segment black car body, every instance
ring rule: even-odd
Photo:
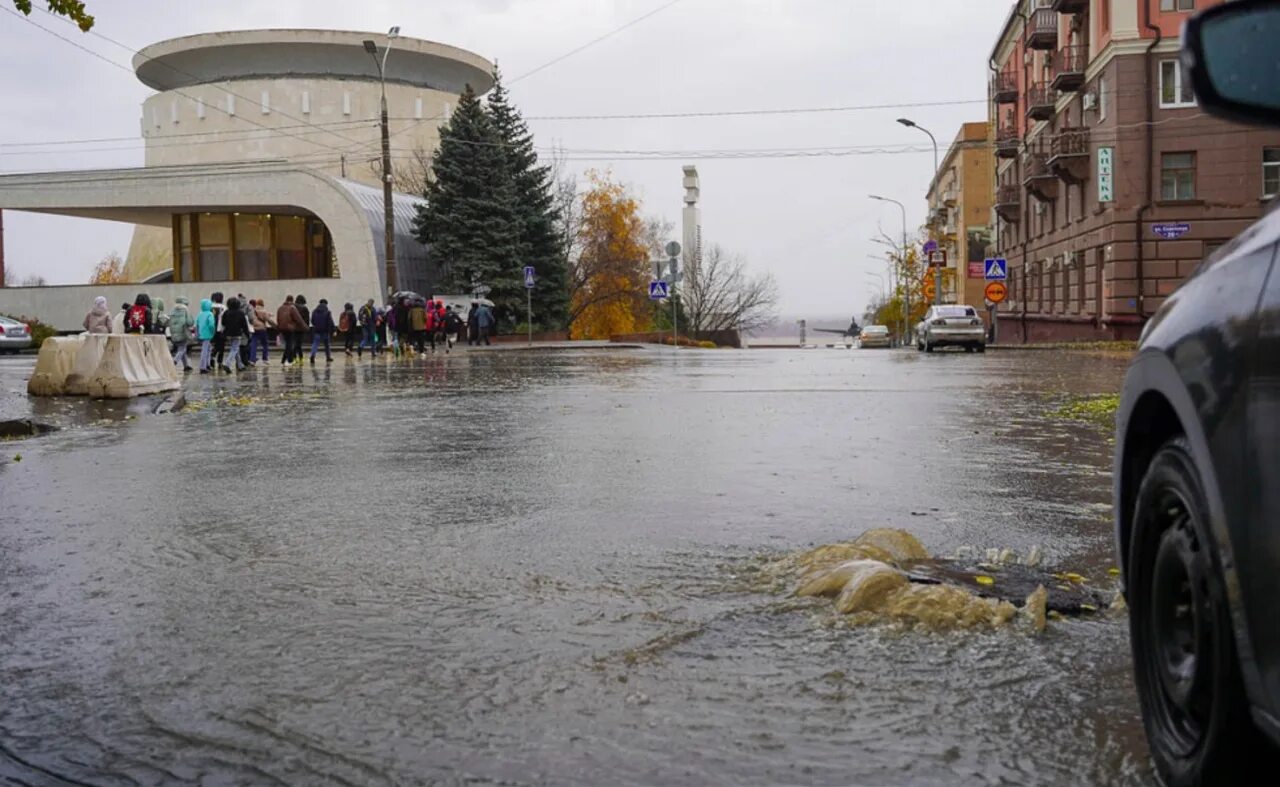
[[[1117,552],[1129,608],[1134,675],[1151,754],[1161,781],[1172,786],[1275,783],[1280,759],[1280,210],[1274,209],[1205,261],[1147,322],[1125,380],[1117,418],[1114,494]],[[1212,8],[1185,24],[1182,59],[1202,106],[1210,115],[1280,125],[1280,48],[1280,3],[1243,0]]]

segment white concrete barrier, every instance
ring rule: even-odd
[[[101,361],[87,383],[87,394],[93,398],[125,398],[173,390],[180,388],[180,381],[168,350],[167,338],[160,335],[136,335],[112,335],[108,337]]]
[[[34,372],[28,383],[28,393],[33,396],[55,396],[64,394],[67,378],[74,366],[79,353],[84,343],[84,336],[70,336],[66,337],[48,337],[41,346]]]
[[[100,364],[109,338],[109,334],[88,334],[83,336],[84,343],[77,356],[71,372],[67,375],[64,394],[74,396],[85,396],[88,392],[88,382]]]

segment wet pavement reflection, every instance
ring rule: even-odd
[[[1116,392],[1124,360],[1069,353],[992,352],[983,356],[863,351],[688,351],[646,350],[465,353],[410,362],[366,361],[188,379],[188,400],[208,404],[177,415],[149,416],[144,406],[27,400],[21,392],[30,360],[0,360],[0,418],[33,416],[68,428],[0,449],[0,775],[34,784],[288,783],[719,784],[1142,784],[1150,779],[1131,678],[1124,618],[1062,619],[1038,637],[1014,629],[923,633],[884,626],[832,627],[828,617],[740,581],[751,560],[851,538],[873,527],[907,528],[935,555],[967,546],[1044,550],[1048,563],[1093,576],[1113,565],[1109,518],[1110,436],[1103,428],[1043,417],[1063,395]]]

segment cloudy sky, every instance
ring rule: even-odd
[[[868,200],[868,192],[895,198],[907,205],[909,226],[920,225],[932,162],[927,136],[893,122],[904,114],[933,131],[944,150],[964,121],[985,119],[986,59],[1011,4],[1004,0],[944,4],[925,0],[511,0],[436,0],[428,4],[385,0],[86,0],[98,20],[94,32],[135,49],[164,38],[225,29],[304,27],[382,31],[397,23],[404,34],[460,46],[500,62],[518,105],[527,116],[668,113],[917,104],[910,108],[678,119],[530,121],[539,145],[574,150],[770,150],[860,149],[856,155],[764,158],[572,161],[574,169],[607,168],[641,195],[646,212],[680,222],[682,163],[697,163],[701,177],[704,239],[745,255],[755,269],[772,271],[781,286],[783,314],[813,318],[858,312],[878,284],[867,272],[884,273],[883,265],[867,257],[883,250],[870,241],[879,223],[894,236],[902,231],[897,207]],[[141,143],[21,147],[14,143],[138,135],[141,103],[150,92],[132,76],[8,13],[0,13],[0,58],[6,89],[0,120],[0,172],[142,165]],[[80,283],[105,252],[126,253],[131,230],[123,224],[5,212],[7,263],[23,275],[40,272],[52,283]],[[51,29],[126,67],[132,52],[35,11],[30,22]],[[601,42],[522,79],[529,72],[656,9],[656,13]]]

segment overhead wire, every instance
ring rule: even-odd
[[[151,62],[156,59],[144,54],[138,49],[111,38],[95,30],[90,30],[89,34],[123,49],[133,56],[141,57],[147,62]],[[253,99],[236,93],[224,86],[215,82],[198,82],[198,84],[206,84],[234,98],[240,99],[250,105],[260,103]],[[171,63],[164,63],[167,69],[195,80],[203,80],[201,76],[189,72]],[[314,125],[308,120],[294,116],[283,110],[275,109],[278,114],[284,117],[309,126]],[[70,24],[75,24],[70,20],[47,9],[40,7],[41,11],[59,21]],[[331,135],[350,143],[355,143],[355,141],[334,131],[328,131]],[[130,67],[123,67],[131,73],[135,73],[134,69]],[[313,141],[312,144],[320,144]]]

